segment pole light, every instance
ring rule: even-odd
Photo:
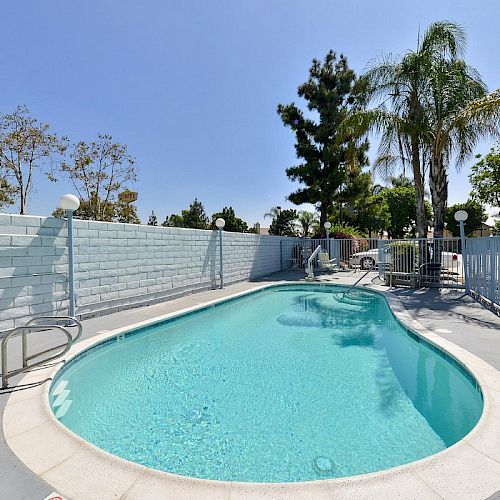
[[[225,220],[222,218],[217,218],[215,222],[216,227],[218,228],[219,233],[219,237],[220,245],[219,243],[220,255],[220,289],[224,288],[224,284],[223,261],[223,231],[222,231],[225,225]]]
[[[74,269],[73,244],[73,212],[79,208],[80,204],[79,198],[72,194],[64,194],[59,201],[59,208],[60,208],[66,211],[67,219],[67,228],[68,234],[67,238],[68,258],[68,270],[69,292],[69,316],[74,317],[75,315],[75,309],[76,303],[75,298]]]
[[[468,217],[468,213],[463,210],[458,210],[454,215],[455,220],[460,223],[460,233],[462,252],[462,264],[464,268],[465,288],[468,295],[470,292],[470,288],[468,272],[467,253],[465,232],[464,227],[464,223]]]
[[[327,221],[324,223],[324,227],[326,231],[326,242],[328,257],[330,257],[330,249],[329,234],[331,226],[331,222]]]

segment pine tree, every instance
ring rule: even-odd
[[[189,228],[200,229],[208,229],[209,219],[205,212],[203,204],[195,198],[187,210],[182,210],[183,227]]]
[[[320,214],[320,226],[326,221],[334,202],[338,200],[355,200],[357,192],[356,182],[363,166],[368,164],[367,156],[368,142],[358,142],[356,137],[348,136],[341,124],[351,110],[362,106],[363,96],[363,86],[347,63],[347,59],[342,55],[338,58],[334,51],[329,51],[323,63],[315,59],[309,71],[309,80],[298,87],[298,95],[306,100],[308,111],[318,116],[317,120],[300,110],[294,103],[278,106],[278,112],[284,124],[291,128],[296,137],[295,149],[297,157],[303,160],[301,164],[288,168],[286,172],[289,178],[305,185],[289,195],[289,200],[296,204],[309,203],[316,204]]]

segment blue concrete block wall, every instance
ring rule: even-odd
[[[126,308],[155,303],[193,292],[217,287],[219,283],[219,240],[217,231],[157,227],[140,225],[74,220],[75,275],[77,300],[77,314],[83,316],[106,313]],[[66,221],[62,219],[0,214],[0,331],[9,329],[24,323],[32,316],[43,314],[65,314],[67,310],[67,236]],[[224,267],[226,284],[259,277],[281,270],[281,237],[224,232]]]

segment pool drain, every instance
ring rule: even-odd
[[[318,456],[313,461],[313,467],[316,472],[322,475],[330,475],[333,471],[334,465],[332,461],[328,457],[322,456]]]

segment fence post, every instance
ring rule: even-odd
[[[378,259],[378,263],[379,278],[381,279],[385,279],[386,265],[389,264],[384,261],[384,252],[383,254],[384,245],[383,240],[379,239],[377,239]]]
[[[283,242],[281,236],[280,239],[280,270],[283,271],[283,244],[282,246]]]
[[[497,284],[496,279],[496,256],[492,248],[491,249],[493,242],[490,238],[488,241],[488,251],[490,263],[490,284],[489,297],[492,302],[495,302],[495,295]]]
[[[469,272],[468,267],[467,244],[467,239],[464,232],[464,223],[462,220],[460,223],[461,242],[462,248],[462,258],[464,270],[465,288],[466,294],[470,294]]]

